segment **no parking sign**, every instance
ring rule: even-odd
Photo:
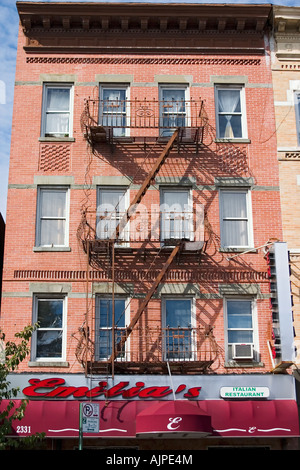
[[[83,403],[82,405],[81,403],[82,415],[82,430],[83,432],[92,433],[98,433],[99,431],[99,404],[89,403]]]

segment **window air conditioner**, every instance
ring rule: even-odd
[[[232,358],[235,359],[253,359],[253,353],[254,351],[253,346],[255,346],[251,343],[246,344],[244,343],[234,343],[236,344],[232,344]]]

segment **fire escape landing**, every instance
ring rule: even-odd
[[[167,141],[175,129],[179,129],[176,139],[177,145],[194,145],[197,151],[203,139],[204,124],[203,115],[203,100],[150,100],[146,99],[142,100],[136,99],[130,100],[112,99],[108,100],[90,99],[85,100],[85,137],[92,147],[103,142],[111,144],[121,141],[141,143],[151,142],[159,140],[163,143]]]

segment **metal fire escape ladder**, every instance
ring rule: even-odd
[[[135,211],[137,206],[141,201],[152,181],[155,177],[159,171],[179,135],[179,128],[177,128],[172,135],[162,152],[144,181],[140,189],[131,203],[123,218],[120,222],[116,228],[115,235],[115,239],[118,239],[121,231],[126,225]]]
[[[144,310],[148,304],[151,298],[172,262],[175,257],[179,251],[181,247],[181,243],[178,243],[173,249],[168,259],[159,274],[156,278],[152,286],[148,292],[144,300],[138,309],[135,315],[128,326],[126,327],[125,331],[122,335],[121,339],[115,348],[109,360],[113,363],[113,362],[121,351],[124,345]]]
[[[140,202],[151,184],[151,182],[155,177],[160,169],[179,135],[179,128],[177,128],[172,135],[160,156],[149,173],[137,194],[131,204],[122,220],[116,229],[115,237],[118,239],[121,230],[128,222],[136,209],[137,206]],[[119,342],[115,347],[109,360],[113,363],[118,354],[121,352],[124,345],[145,308],[148,304],[151,298],[172,262],[174,258],[180,250],[182,244],[178,243],[173,249],[168,259],[160,272],[156,278],[153,284],[129,325],[126,329]]]

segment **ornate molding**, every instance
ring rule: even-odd
[[[216,282],[220,281],[251,282],[262,282],[268,280],[268,276],[267,271],[236,271],[205,269],[198,270],[170,270],[166,276],[166,281],[185,282]],[[82,281],[86,280],[86,271],[82,270],[78,271],[42,270],[28,270],[14,270],[14,279],[23,280],[41,280],[48,281],[53,280]],[[116,270],[115,275],[116,282],[145,280],[150,281],[156,278],[158,273],[156,270],[148,271],[137,271],[133,272],[129,270]],[[108,270],[89,271],[89,279],[92,281],[108,281],[112,279]]]
[[[235,58],[192,58],[144,57],[95,57],[91,58],[83,57],[40,57],[42,56],[35,57],[31,56],[26,58],[26,62],[34,64],[38,63],[61,64],[140,64],[179,65],[233,65],[254,66],[258,66],[261,62],[261,58],[251,58],[247,57]]]
[[[274,35],[276,46],[276,56],[278,60],[299,60],[300,56],[300,7],[288,7],[274,6],[273,11],[273,19]]]
[[[97,3],[93,4],[75,3],[50,3],[16,2],[23,31],[27,39],[26,52],[44,51],[51,52],[75,51],[88,52],[95,50],[126,50],[146,52],[150,49],[155,50],[186,50],[195,51],[220,48],[221,52],[231,50],[238,52],[258,49],[263,51],[263,32],[269,28],[270,5],[229,5],[165,4],[133,4]],[[243,39],[239,40],[241,34]]]

